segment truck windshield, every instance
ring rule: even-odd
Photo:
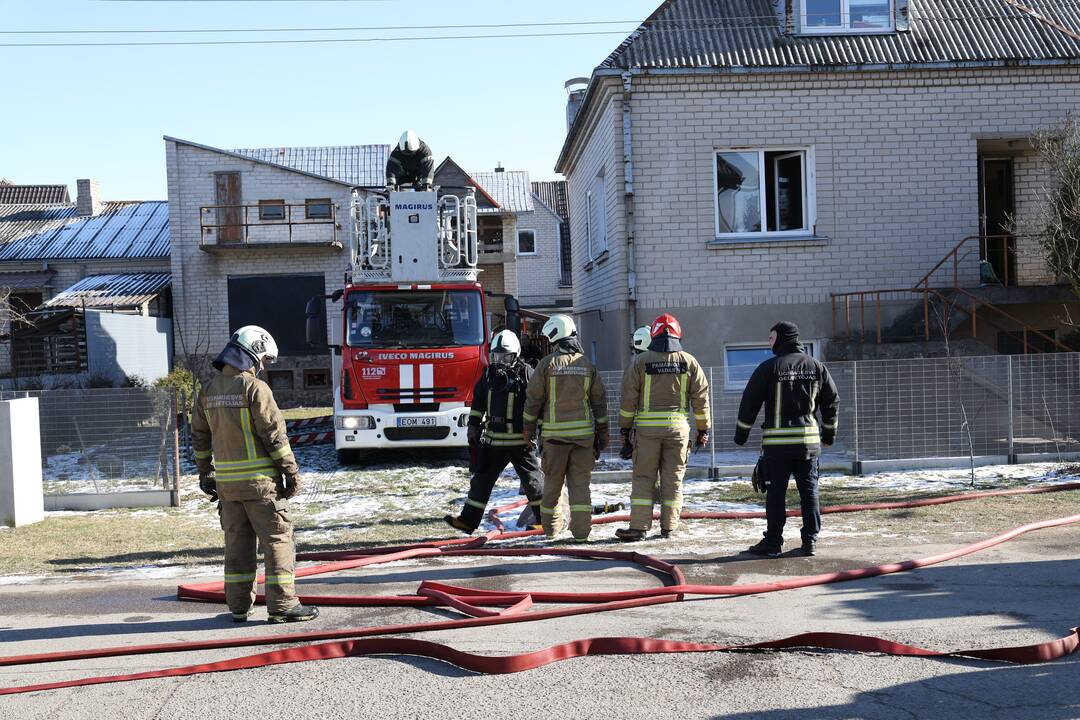
[[[386,348],[470,346],[484,344],[484,325],[480,292],[471,290],[417,291],[383,290],[351,293],[348,297],[347,318],[348,346],[355,347]]]

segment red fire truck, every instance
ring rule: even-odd
[[[484,290],[478,279],[477,206],[471,190],[459,195],[406,190],[377,194],[353,194],[353,216],[355,227],[352,263],[344,287],[326,298],[340,304],[340,332],[333,332],[335,445],[342,462],[355,461],[358,450],[377,448],[466,447],[466,424],[474,385],[487,363],[487,343],[492,331]],[[324,298],[313,298],[308,307],[308,338],[314,345],[319,339]],[[518,305],[512,297],[503,295],[508,327],[518,327]]]

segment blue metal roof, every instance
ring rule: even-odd
[[[229,152],[256,160],[362,187],[383,187],[385,183],[385,168],[391,149],[390,145],[358,145],[352,146],[258,148],[250,149],[236,149]]]
[[[906,23],[910,28],[895,32],[872,34],[803,35],[783,32],[785,3],[772,0],[667,0],[600,65],[600,69],[761,68],[867,66],[906,66],[956,64],[967,65],[1080,60],[1080,41],[1052,26],[1056,24],[1080,33],[1080,4],[1073,0],[1024,0],[1023,4],[1045,17],[1041,20],[1010,5],[1004,0],[896,0],[908,6],[908,13],[899,15],[898,27]],[[797,13],[798,1],[791,2]]]
[[[74,206],[64,207],[0,206],[0,239],[10,238],[0,246],[0,261],[74,260],[89,259],[141,259],[168,258],[170,253],[170,238],[168,222],[168,204],[164,201],[122,203],[112,202],[97,216],[81,217]]]
[[[152,300],[171,285],[171,273],[135,273],[133,274],[109,274],[89,276],[45,302],[42,307],[79,307],[93,308],[108,307],[112,308],[129,307],[137,307]]]

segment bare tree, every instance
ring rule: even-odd
[[[1075,294],[1080,298],[1080,121],[1070,113],[1056,126],[1039,131],[1033,139],[1034,147],[1047,171],[1047,185],[1039,191],[1036,206],[1030,218],[1014,225],[1019,232],[1039,237],[1048,267],[1058,277],[1067,282]]]

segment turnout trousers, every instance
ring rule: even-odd
[[[257,545],[261,546],[265,561],[265,594],[268,611],[272,614],[283,613],[298,604],[294,584],[295,547],[293,540],[293,524],[287,501],[265,497],[255,500],[220,500],[219,507],[221,525],[225,535],[224,558],[226,603],[233,614],[243,614],[251,608],[256,599]]]
[[[539,461],[535,451],[524,446],[499,446],[482,444],[478,450],[477,467],[471,479],[468,496],[459,518],[474,531],[480,524],[494,486],[503,471],[509,465],[513,466],[521,481],[520,490],[527,498],[536,518],[539,516],[543,487]]]
[[[803,541],[815,541],[821,527],[818,481],[819,475],[818,458],[794,458],[765,454],[765,474],[768,485],[766,500],[767,529],[764,534],[764,541],[779,548],[783,543],[783,533],[786,522],[786,495],[790,478],[794,476],[800,499],[802,521],[801,536]]]
[[[630,528],[645,531],[651,529],[654,504],[657,500],[655,488],[659,474],[659,501],[661,505],[661,530],[674,531],[678,526],[682,502],[682,486],[689,454],[689,429],[672,429],[662,435],[642,434],[639,430],[635,435],[631,496],[631,511]]]
[[[592,507],[591,500],[591,473],[595,460],[590,436],[590,445],[584,446],[569,441],[545,440],[543,445],[542,464],[544,476],[544,487],[540,510],[543,529],[549,538],[555,536],[562,528],[562,519],[559,512],[559,504],[564,483],[567,489],[570,508],[570,529],[575,539],[586,540],[591,532]]]

